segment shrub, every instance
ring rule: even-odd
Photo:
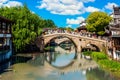
[[[93,59],[97,61],[105,59],[107,59],[107,58],[106,54],[105,54],[101,52],[92,52],[92,54],[91,55]]]
[[[112,71],[120,71],[120,63],[118,63],[118,62],[106,59],[107,60],[100,60],[99,63],[101,66],[101,67],[106,68]]]
[[[85,54],[83,55],[91,56],[92,52],[93,51],[87,51],[82,53]]]
[[[107,55],[101,52],[92,52],[91,56],[92,56],[93,59],[97,61],[100,66],[105,69],[109,70],[113,72],[120,72],[120,63],[115,61],[111,60],[108,59]]]

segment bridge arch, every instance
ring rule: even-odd
[[[89,44],[93,47],[96,48],[96,51],[100,52],[100,48],[95,44],[91,43],[93,44]]]
[[[86,44],[86,46],[82,48],[81,52],[82,50],[82,52],[87,51],[95,51],[100,52],[100,46],[99,48],[96,44],[92,43],[88,44],[90,43]]]
[[[56,34],[55,35],[47,36],[48,35],[43,36],[44,40],[44,44],[46,45],[49,41],[57,37],[61,37],[60,36],[68,38],[74,45],[76,49],[77,52],[79,50],[80,52],[79,48],[80,49],[78,45],[79,45],[79,39],[75,37],[72,37],[68,34],[64,35],[66,34],[58,34],[60,35]]]
[[[49,39],[49,41],[44,44],[46,45],[51,41],[59,37],[63,37],[67,38],[73,43],[76,48],[77,46],[77,44],[73,41],[75,40],[71,40],[73,39],[67,36],[54,36],[56,37],[51,37],[53,38]]]
[[[83,50],[81,49],[87,46],[87,44],[90,44],[94,47],[99,51],[103,51],[104,50],[103,47],[107,47],[107,42],[104,40],[93,38],[85,36],[83,36],[72,34],[68,33],[70,34],[66,33],[55,33],[51,34],[43,35],[41,37],[38,37],[38,40],[35,41],[39,42],[41,41],[38,41],[39,39],[40,38],[42,37],[44,44],[44,46],[51,40],[57,37],[62,36],[68,38],[70,41],[71,39],[71,43],[72,41],[75,46],[77,50],[77,52],[81,52]]]
[[[60,36],[55,36],[51,38],[46,42],[44,46],[45,46],[52,40],[57,38],[58,37],[63,37],[67,38],[73,43],[75,48],[75,52],[77,52],[77,46],[78,46],[73,39],[67,36],[63,35],[58,35]]]

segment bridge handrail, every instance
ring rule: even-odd
[[[107,40],[99,38],[96,38],[92,36],[90,37],[87,35],[83,36],[78,33],[73,33],[63,32],[65,33],[59,32],[60,33],[56,32],[52,32],[52,33],[45,34],[44,36],[57,35],[62,35],[60,34],[65,35],[66,34],[67,35],[71,35],[75,37],[80,37],[86,39],[92,39],[103,42],[106,42]]]

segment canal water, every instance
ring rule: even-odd
[[[98,64],[94,61],[93,60],[84,58],[84,56],[80,53],[76,53],[75,46],[72,45],[68,50],[68,47],[64,49],[62,46],[54,46],[54,50],[53,47],[51,51],[47,51],[44,53],[37,53],[33,55],[34,54],[19,54],[15,56],[14,56],[12,60],[4,64],[0,65],[0,80],[119,80],[119,79],[112,75],[112,74],[101,69]]]

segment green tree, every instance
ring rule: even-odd
[[[95,12],[91,13],[88,17],[86,21],[87,23],[86,27],[88,31],[92,32],[96,32],[97,34],[102,35],[105,33],[105,28],[109,23],[111,21],[111,17],[105,13],[103,12]]]
[[[63,30],[67,30],[69,32],[74,31],[74,29],[70,27],[59,27],[59,29]]]
[[[5,7],[0,8],[0,15],[1,15],[13,21],[14,23],[12,27],[13,41],[15,48],[16,51],[22,51],[27,44],[31,44],[31,42],[33,42],[35,38],[41,34],[43,28],[48,27],[56,27],[53,21],[51,20],[45,20],[43,19],[37,15],[33,13],[28,9],[26,5],[22,6],[12,7],[9,7],[11,8]]]
[[[44,23],[45,27],[50,28],[55,28],[56,27],[53,21],[49,19],[48,20],[44,20]]]
[[[74,29],[70,27],[67,27],[66,30],[70,31],[74,31]]]

